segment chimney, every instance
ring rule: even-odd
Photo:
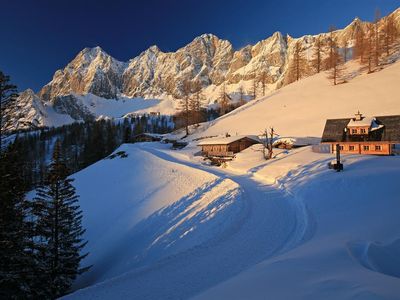
[[[356,116],[355,120],[357,121],[361,121],[362,119],[362,115],[359,110],[355,115]]]

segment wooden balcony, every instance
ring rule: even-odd
[[[234,157],[234,152],[228,151],[209,151],[207,152],[203,152],[203,155],[209,157]]]

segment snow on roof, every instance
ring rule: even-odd
[[[348,127],[352,127],[367,126],[371,126],[375,119],[374,117],[364,117],[360,120],[357,120],[353,118],[351,119],[350,120],[347,126]]]
[[[241,139],[244,138],[252,139],[253,140],[257,142],[260,142],[259,138],[257,136],[253,135],[236,135],[238,136],[234,136],[218,138],[209,139],[202,141],[198,144],[199,146],[206,145],[226,145]]]
[[[379,124],[375,121],[377,120],[375,118],[374,121],[372,123],[371,127],[371,131],[373,131],[383,128],[384,126],[383,124]]]
[[[289,145],[300,146],[310,145],[314,145],[319,143],[321,139],[320,138],[312,137],[283,137],[277,139],[273,142],[273,146],[276,146],[282,143]]]

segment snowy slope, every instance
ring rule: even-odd
[[[132,254],[143,246],[141,238],[147,243],[147,233],[154,239],[151,233],[165,221],[157,213],[154,217],[156,221],[144,223],[148,230],[131,229],[141,234],[127,234],[126,223],[112,228],[111,232],[123,240],[122,248],[105,257],[97,256],[97,247],[92,248],[93,261],[107,266],[106,270],[96,269],[94,273],[105,274],[91,279],[96,284],[66,297],[73,299],[184,299],[196,296],[201,299],[396,299],[400,292],[399,265],[396,257],[400,254],[398,228],[400,224],[398,214],[400,203],[397,196],[400,191],[397,181],[400,175],[400,157],[345,156],[345,171],[341,174],[327,169],[326,163],[332,159],[331,155],[312,153],[309,147],[290,152],[281,151],[274,160],[267,162],[248,149],[225,169],[207,167],[191,155],[193,150],[173,151],[156,142],[130,146],[124,150],[139,147],[143,156],[161,166],[172,164],[180,172],[181,168],[213,177],[230,178],[241,190],[240,210],[217,215],[213,220],[220,220],[226,226],[224,232],[217,231],[217,227],[209,227],[199,232],[190,232],[197,245],[176,238],[172,257],[166,248],[157,248],[151,257],[136,257],[131,264]],[[114,209],[106,206],[103,213],[97,213],[93,208],[93,204],[83,204],[84,210],[91,215],[92,220],[87,220],[87,227],[96,227],[101,224],[107,228],[112,221],[108,216]],[[100,173],[93,166],[92,172],[77,175],[78,191],[83,192],[91,175]],[[124,171],[129,164],[122,160],[106,162]],[[101,248],[114,249],[113,238],[105,236]],[[113,186],[121,187],[121,181],[128,186],[133,186],[132,181],[116,177]],[[127,191],[117,189],[116,199],[126,198]],[[129,271],[104,282],[100,281],[122,270]],[[194,218],[190,224],[195,228],[203,223]],[[170,187],[174,192],[177,187],[172,181]],[[99,199],[108,198],[102,192]],[[132,194],[132,200],[141,198]],[[189,205],[182,203],[182,210]],[[81,197],[90,197],[89,192]],[[96,240],[96,236],[92,234],[91,239]],[[109,193],[116,193],[113,188]],[[118,255],[120,250],[125,255]],[[202,182],[194,181],[194,185]]]
[[[346,170],[342,173],[336,173],[326,168],[326,160],[313,160],[319,155],[306,150],[291,156],[290,161],[309,161],[279,180],[279,186],[294,195],[294,201],[303,202],[309,211],[315,231],[314,236],[308,242],[293,250],[263,262],[200,295],[193,299],[399,299],[400,291],[400,235],[398,231],[400,220],[398,214],[400,207],[399,197],[400,157],[346,156],[344,162]],[[288,171],[285,160],[270,163],[268,170],[273,170],[282,167]],[[265,173],[265,179],[269,181],[270,174]],[[256,177],[262,181],[262,176]]]
[[[139,144],[122,146],[117,151],[126,151],[129,157],[123,158],[104,159],[74,175],[77,191],[80,196],[80,204],[84,214],[83,224],[87,231],[85,236],[89,241],[87,248],[90,254],[85,261],[86,264],[94,264],[92,270],[77,282],[77,286],[96,283],[150,263],[205,242],[223,233],[240,212],[241,204],[239,186],[229,179],[222,178],[203,171],[194,169],[159,158],[147,151]]]
[[[265,128],[272,126],[280,136],[293,136],[304,137],[308,136],[321,137],[326,119],[335,118],[352,117],[358,110],[365,115],[372,116],[400,114],[400,106],[399,102],[400,88],[399,82],[400,66],[400,61],[378,72],[370,74],[363,73],[343,84],[335,86],[326,77],[325,73],[318,74],[299,81],[273,92],[269,96],[252,101],[209,124],[209,128],[202,132],[195,134],[194,137],[219,135],[228,132],[232,135],[239,134],[261,134]],[[347,67],[357,73],[359,67],[356,63],[350,62]]]

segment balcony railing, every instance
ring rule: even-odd
[[[203,152],[203,155],[210,157],[234,157],[234,153],[230,151],[206,151],[208,152]]]

